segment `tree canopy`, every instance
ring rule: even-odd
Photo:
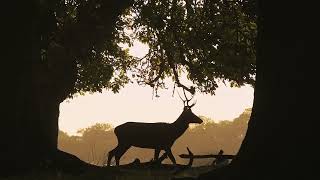
[[[139,66],[135,69],[138,77],[138,82],[142,82],[154,86],[159,86],[163,85],[162,80],[166,77],[172,77],[178,86],[182,87],[191,92],[193,90],[185,86],[180,82],[179,78],[182,72],[188,73],[188,79],[192,81],[201,92],[213,93],[217,86],[217,80],[225,80],[229,81],[234,85],[242,85],[246,83],[252,84],[254,80],[253,77],[255,70],[255,51],[254,45],[256,33],[256,25],[254,19],[245,13],[242,5],[239,1],[189,0],[171,0],[167,1],[155,0],[153,1],[138,1],[131,9],[130,23],[127,23],[127,27],[132,29],[133,33],[133,38],[147,44],[150,48],[148,54],[138,62]]]
[[[124,0],[118,1],[90,0],[86,1],[70,0],[58,0],[48,4],[42,4],[41,35],[41,62],[52,69],[52,75],[59,81],[63,80],[66,84],[65,93],[69,95],[77,93],[102,91],[105,87],[116,92],[127,83],[132,82],[151,86],[156,89],[165,87],[164,78],[172,78],[178,87],[182,87],[192,93],[197,89],[202,92],[214,94],[218,81],[229,81],[233,85],[240,86],[246,83],[253,84],[255,71],[255,45],[256,29],[255,18],[246,9],[246,1],[192,0]],[[149,46],[149,50],[145,57],[139,58],[129,55],[128,49],[122,48],[124,44],[130,46],[137,40]],[[188,87],[181,83],[179,78],[182,73],[186,73],[188,78],[196,86]]]

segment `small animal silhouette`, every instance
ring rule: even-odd
[[[179,96],[184,103],[184,107],[183,111],[176,121],[172,123],[152,123],[132,122],[128,122],[123,124],[116,127],[114,131],[117,137],[118,143],[117,147],[116,147],[108,153],[108,158],[107,165],[110,166],[111,159],[115,156],[116,164],[118,167],[120,159],[125,152],[132,146],[144,148],[154,149],[154,160],[157,161],[158,160],[160,151],[164,150],[174,165],[176,161],[171,151],[171,148],[174,143],[187,129],[190,123],[202,123],[203,121],[190,110],[196,104],[188,105],[189,101],[193,98],[193,96],[189,100],[184,92],[186,99],[187,100],[183,100],[179,94]]]

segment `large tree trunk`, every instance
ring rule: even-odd
[[[34,50],[33,45],[34,38],[37,33],[35,31],[34,26],[36,19],[36,13],[34,12],[27,15],[32,15],[28,22],[26,17],[17,16],[18,12],[27,13],[14,2],[13,1],[10,7],[18,7],[12,13],[10,18],[6,18],[6,31],[4,39],[7,47],[4,51],[4,55],[2,61],[4,63],[3,67],[2,76],[4,79],[3,85],[7,87],[3,93],[4,97],[3,102],[6,106],[3,110],[0,134],[0,141],[1,153],[0,157],[1,167],[1,175],[14,173],[16,170],[20,170],[28,163],[24,160],[29,156],[24,151],[29,152],[29,146],[24,147],[25,141],[23,140],[25,136],[29,136],[26,133],[28,127],[25,127],[24,121],[26,117],[28,109],[31,106],[29,93],[31,92],[31,79],[32,69],[31,67]]]
[[[216,177],[216,179],[282,179],[299,178],[306,179],[310,178],[314,179],[316,163],[314,156],[318,152],[314,150],[317,141],[315,138],[315,123],[316,119],[312,117],[316,112],[313,104],[309,104],[316,98],[317,94],[309,87],[314,85],[309,83],[311,79],[315,79],[313,67],[316,67],[314,62],[310,59],[312,54],[316,54],[311,46],[310,41],[315,34],[310,27],[313,18],[312,3],[291,1],[286,3],[280,2],[272,2],[268,0],[261,0],[258,5],[259,11],[257,49],[257,69],[253,109],[246,136],[236,157],[230,166],[224,169],[201,176],[199,179],[204,179]]]
[[[71,61],[65,61],[67,58],[55,60],[51,64],[42,62],[40,54],[40,33],[39,31],[41,24],[39,9],[36,3],[28,3],[23,6],[15,4],[10,7],[17,7],[17,14],[25,14],[25,17],[17,16],[12,15],[9,19],[8,30],[6,35],[10,37],[5,43],[9,49],[5,52],[3,60],[6,64],[3,67],[5,81],[2,84],[8,88],[5,89],[3,102],[6,106],[2,118],[0,141],[1,153],[0,157],[1,167],[1,171],[0,175],[11,174],[45,166],[51,162],[52,158],[57,157],[57,145],[58,127],[59,105],[67,96],[74,84],[75,79],[75,64]],[[61,50],[54,50],[53,52],[62,54]]]
[[[77,157],[61,152],[57,149],[58,129],[59,105],[73,90],[77,72],[75,59],[70,57],[64,48],[54,44],[49,43],[48,58],[46,61],[41,60],[40,39],[41,34],[50,33],[50,25],[53,13],[50,9],[54,2],[44,1],[31,1],[21,2],[10,1],[10,6],[3,7],[12,7],[9,15],[2,24],[6,24],[3,42],[7,47],[2,56],[3,68],[2,72],[4,91],[3,103],[5,107],[2,114],[2,120],[0,132],[0,147],[1,151],[0,158],[1,166],[0,176],[14,174],[48,166],[61,166],[63,170],[70,167],[70,171],[81,168],[80,166],[87,168],[86,164],[81,162]],[[119,13],[124,9],[132,5],[133,0],[125,0],[121,1],[114,1],[108,12],[112,17],[116,18],[115,13]],[[113,27],[115,21],[110,21],[110,27]]]

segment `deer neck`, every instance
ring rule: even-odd
[[[176,121],[172,123],[173,129],[173,130],[176,134],[176,137],[180,137],[187,129],[189,127],[189,123],[186,122],[183,118],[179,117]]]

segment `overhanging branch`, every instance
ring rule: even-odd
[[[154,83],[158,81],[161,77],[162,76],[165,69],[165,61],[163,60],[160,65],[159,71],[157,76],[152,80],[148,82],[146,82],[146,84],[152,87],[154,87]]]
[[[179,77],[177,70],[177,69],[171,60],[169,60],[169,64],[170,68],[174,71],[173,72],[175,78],[175,82],[179,88],[180,87],[181,87],[186,90],[192,94],[196,93],[195,92],[195,88],[192,86],[190,88],[181,83]]]

